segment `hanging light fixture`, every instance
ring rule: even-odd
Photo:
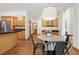
[[[47,16],[42,19],[47,20],[52,20],[57,19],[52,16]]]
[[[46,7],[48,8],[44,8],[42,12],[42,18],[46,20],[53,20],[57,18],[57,11],[55,7]]]

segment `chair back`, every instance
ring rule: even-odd
[[[43,43],[43,41],[39,39],[37,35],[31,35],[33,44]]]
[[[33,35],[31,33],[31,37],[33,45],[34,45]]]
[[[34,35],[31,35],[33,45],[36,44],[37,44],[37,43],[36,39]]]
[[[67,45],[70,39],[71,35],[66,35],[66,43],[67,41],[66,45]]]
[[[69,37],[71,36],[67,35],[66,36],[66,41],[69,41]]]
[[[65,42],[57,42],[55,47],[56,55],[64,55],[64,52]]]

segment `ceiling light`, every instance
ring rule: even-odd
[[[55,17],[51,16],[47,16],[42,19],[47,20],[53,20],[57,18]]]

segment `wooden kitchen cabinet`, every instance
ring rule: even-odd
[[[42,20],[42,26],[49,27],[58,27],[58,19],[54,19],[56,20]]]
[[[25,17],[23,16],[19,16],[21,17],[17,17],[16,23],[18,24],[16,25],[23,25],[24,27],[25,23]]]
[[[6,33],[4,34],[0,34],[0,55],[4,53],[12,48],[17,45],[17,33]]]
[[[22,32],[18,32],[18,40],[24,40],[25,38],[25,31],[20,31]]]
[[[19,16],[1,16],[1,20],[4,21],[10,21],[10,30],[14,30],[14,27],[19,25],[20,26],[25,26],[25,18],[26,17],[22,16],[17,17]]]
[[[56,19],[57,20],[53,20],[53,25],[54,27],[58,27],[58,20]]]
[[[13,26],[17,26],[17,17],[13,17]]]

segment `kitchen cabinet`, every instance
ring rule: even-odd
[[[24,40],[25,38],[25,31],[20,31],[22,32],[18,32],[18,40]]]
[[[1,16],[1,20],[4,21],[10,21],[10,30],[14,30],[14,27],[19,25],[20,26],[25,26],[25,17],[23,16]]]
[[[42,26],[47,27],[58,27],[58,19],[54,19],[56,20],[42,20]]]
[[[4,34],[0,34],[0,54],[2,54],[9,50],[15,46],[17,45],[17,33],[6,33]]]
[[[57,30],[42,30],[42,35],[47,35],[47,33],[51,33],[53,35],[57,35],[58,36],[59,35],[59,31]]]
[[[54,27],[58,27],[58,20],[56,19],[57,20],[53,20],[53,25]]]

